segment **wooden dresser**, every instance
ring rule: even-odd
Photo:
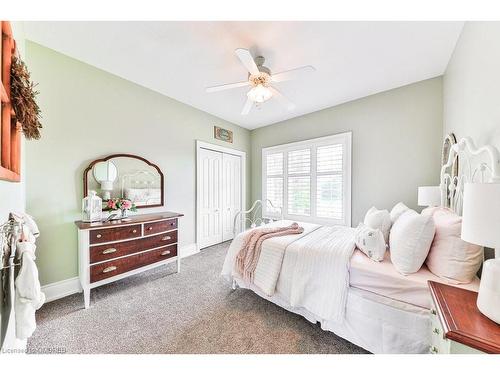
[[[483,315],[478,309],[476,303],[478,293],[449,285],[428,281],[433,305],[430,312],[431,316],[431,342],[430,353],[435,354],[500,353],[500,325]]]
[[[94,288],[170,262],[177,261],[177,271],[180,272],[180,257],[178,253],[178,220],[183,214],[168,212],[131,216],[125,221],[116,221],[104,223],[85,223],[81,221],[74,222],[78,228],[79,254],[79,278],[84,294],[85,309],[90,306],[90,290]]]

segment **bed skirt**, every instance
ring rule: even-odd
[[[385,297],[353,287],[349,288],[344,322],[340,324],[319,318],[306,309],[292,307],[277,293],[270,297],[261,292],[255,286],[237,278],[235,282],[239,287],[252,290],[261,297],[291,312],[302,316],[312,323],[320,323],[323,330],[329,331],[372,353],[383,354],[400,354],[429,353],[429,347],[431,342],[430,331],[430,321],[429,310]]]

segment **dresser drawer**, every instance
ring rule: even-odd
[[[172,220],[157,221],[159,222],[144,223],[144,235],[149,235],[163,232],[175,229],[177,228],[177,219],[170,219]]]
[[[151,249],[160,247],[177,242],[177,231],[170,232],[143,238],[134,240],[112,243],[113,244],[90,246],[90,263],[94,263],[112,259],[123,256]]]
[[[94,244],[99,243],[129,239],[139,237],[141,236],[141,223],[136,225],[132,225],[120,227],[95,230],[90,230],[90,244]]]
[[[92,283],[124,273],[147,265],[162,261],[169,258],[177,256],[177,245],[175,244],[153,250],[113,260],[90,266],[90,282]]]

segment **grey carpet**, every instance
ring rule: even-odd
[[[28,352],[35,353],[57,352],[78,353],[300,353],[366,353],[364,350],[313,324],[259,297],[251,291],[240,289],[232,291],[228,282],[220,276],[223,260],[229,244],[225,243],[204,250],[199,254],[183,259],[181,274],[175,273],[175,264],[159,268],[95,289],[91,292],[91,308],[84,310],[82,294],[73,295],[44,305],[37,313],[38,328],[28,342]]]

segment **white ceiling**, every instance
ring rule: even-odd
[[[352,100],[443,74],[463,26],[462,22],[218,22],[129,22],[108,21],[104,22],[25,22],[26,38],[168,96],[236,124],[252,129],[312,112]],[[273,98],[245,117],[240,114],[248,88],[241,88],[211,94],[205,93],[205,87],[245,80],[248,74],[233,52],[238,47],[250,49],[254,55],[263,55],[266,59],[265,66],[276,72],[311,64],[317,69],[307,79],[276,83],[276,87],[296,104],[296,108],[289,112]]]

